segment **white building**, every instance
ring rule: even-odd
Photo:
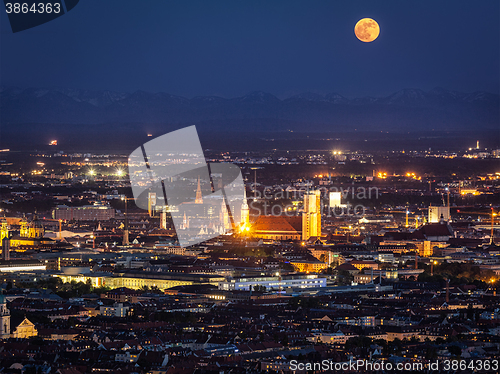
[[[326,278],[321,278],[316,274],[308,274],[306,275],[285,275],[280,278],[279,276],[271,277],[259,277],[237,278],[224,282],[220,282],[218,288],[221,290],[229,290],[227,291],[239,290],[246,291],[253,290],[255,286],[262,286],[266,287],[266,290],[277,290],[281,289],[284,290],[288,288],[317,288],[326,286]]]
[[[342,193],[340,192],[330,192],[329,195],[329,207],[331,208],[340,207],[341,205],[341,199]]]
[[[112,306],[100,306],[100,314],[104,316],[113,317],[125,317],[127,316],[130,309],[130,307],[128,306],[124,306],[123,303],[116,303]]]
[[[430,206],[428,212],[428,219],[429,223],[440,223],[442,217],[444,221],[449,221],[450,219],[450,207],[448,206]]]

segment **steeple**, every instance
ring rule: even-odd
[[[1,223],[0,233],[1,255],[1,259],[4,260],[9,260],[10,258],[10,246],[9,231],[7,222],[4,216],[0,221]]]
[[[2,339],[6,339],[10,337],[10,312],[8,308],[7,309],[7,304],[5,296],[2,294],[0,294],[0,338]]]
[[[195,203],[198,204],[203,204],[203,200],[201,188],[200,182],[200,178],[198,176],[198,183],[196,193]]]
[[[244,193],[243,200],[241,208],[241,213],[240,224],[243,226],[248,224],[249,222],[249,207],[247,201],[246,191],[244,187]]]

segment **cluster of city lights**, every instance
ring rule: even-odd
[[[406,175],[406,177],[410,177],[416,180],[421,180],[421,177],[417,176],[415,173],[411,172],[407,172]]]
[[[125,176],[126,173],[125,173],[124,169],[120,168],[117,168],[114,173],[110,173],[110,175],[115,175],[119,177]],[[97,174],[95,170],[95,169],[89,169],[88,171],[88,175],[93,176],[94,176]]]

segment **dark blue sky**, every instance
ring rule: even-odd
[[[200,95],[238,96],[256,90],[268,91],[281,97],[307,91],[323,93],[336,92],[351,97],[368,95],[383,96],[403,88],[419,88],[427,90],[437,86],[465,92],[480,90],[498,93],[500,78],[500,4],[498,0],[465,1],[407,0],[338,1],[282,0],[175,1],[159,0],[82,0],[71,12],[51,22],[16,34],[12,33],[5,13],[1,11],[0,84],[4,86],[37,87],[66,87],[90,89],[106,89],[131,92],[139,89],[152,92],[161,91],[189,97]],[[374,18],[382,29],[379,37],[373,44],[357,41],[353,31],[355,23],[364,16]]]

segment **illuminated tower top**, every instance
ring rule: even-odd
[[[8,224],[5,218],[3,216],[0,221],[1,225],[0,226],[0,243],[2,242],[4,238],[8,238],[9,237]]]
[[[249,222],[249,207],[247,201],[246,191],[244,188],[244,193],[241,209],[240,225],[243,226],[247,225]]]
[[[23,214],[23,217],[20,222],[21,229],[20,230],[20,236],[23,237],[28,237],[29,230],[28,229],[28,222]]]

